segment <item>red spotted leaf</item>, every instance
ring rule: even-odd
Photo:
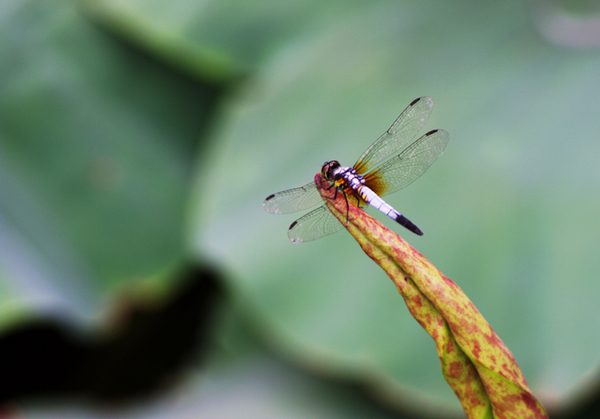
[[[445,276],[422,255],[396,234],[392,232],[351,202],[335,191],[321,175],[317,174],[315,182],[328,208],[357,241],[365,253],[379,265],[395,283],[411,314],[434,340],[441,364],[443,376],[458,397],[468,418],[488,418],[507,419],[548,418],[544,408],[531,392],[514,357],[469,299],[455,283]]]

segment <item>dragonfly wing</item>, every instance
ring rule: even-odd
[[[317,190],[315,183],[312,182],[304,186],[283,191],[273,194],[266,198],[263,204],[264,209],[269,213],[278,214],[286,214],[308,209],[315,206],[320,203],[322,203],[322,199]]]
[[[363,174],[381,162],[398,152],[410,142],[427,121],[432,111],[433,105],[432,99],[428,97],[421,97],[416,99],[402,112],[389,129],[370,146],[362,155],[354,166],[358,174]]]
[[[340,230],[344,227],[325,205],[322,206],[308,213],[293,223],[290,227],[288,233],[289,238],[294,242],[305,242],[315,240],[327,235],[334,233]]]
[[[441,129],[431,131],[421,137],[404,150],[397,156],[387,161],[363,177],[368,186],[380,196],[398,191],[411,183],[423,174],[437,158],[441,155],[449,140],[449,133]]]

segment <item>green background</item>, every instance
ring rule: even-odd
[[[548,407],[560,409],[581,398],[593,383],[600,346],[599,273],[600,269],[600,39],[596,28],[600,17],[593,3],[579,2],[565,10],[560,2],[393,1],[359,2],[122,1],[42,2],[11,0],[0,6],[0,99],[0,328],[10,328],[34,313],[64,318],[66,322],[101,322],[102,309],[120,294],[148,288],[165,297],[173,285],[166,273],[191,260],[216,264],[226,276],[227,306],[216,324],[217,344],[204,369],[193,370],[179,387],[179,405],[168,396],[152,407],[141,405],[129,415],[183,417],[191,411],[213,417],[365,417],[386,417],[397,408],[422,415],[460,415],[460,406],[443,380],[433,342],[408,313],[392,282],[364,255],[346,232],[297,246],[287,239],[286,230],[296,216],[273,216],[263,211],[262,200],[269,194],[309,182],[325,160],[334,159],[350,166],[413,99],[427,94],[436,104],[424,131],[441,127],[451,134],[445,153],[420,180],[386,200],[426,232],[417,237],[369,211],[404,237],[464,290],[516,357],[535,395]],[[378,402],[374,404],[341,384],[355,382]],[[55,413],[47,405],[29,406],[33,418]],[[83,407],[72,415],[94,414]]]

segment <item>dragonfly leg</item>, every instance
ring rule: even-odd
[[[345,192],[341,191],[343,193],[346,204],[346,227],[348,226],[349,222],[349,205],[347,195]],[[339,188],[334,185],[336,184],[332,184],[325,190],[329,190],[333,187],[335,187],[335,192],[333,198],[329,198],[329,199],[333,200],[337,199],[337,195],[340,190]]]
[[[348,227],[349,221],[349,205],[347,195],[346,193],[342,191],[343,194],[345,199],[346,205],[347,214],[346,215],[346,227]]]

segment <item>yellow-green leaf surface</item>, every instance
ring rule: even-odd
[[[264,212],[261,203],[270,193],[307,184],[325,161],[333,159],[350,166],[414,98],[425,95],[432,97],[436,105],[425,129],[444,128],[452,135],[443,155],[424,176],[404,190],[385,199],[425,231],[422,238],[402,232],[406,239],[463,289],[510,348],[534,392],[547,407],[568,400],[580,379],[597,365],[600,336],[589,331],[597,314],[600,227],[596,216],[600,211],[600,150],[594,135],[600,110],[600,55],[596,50],[559,47],[543,37],[534,24],[538,16],[522,2],[480,3],[431,1],[394,3],[376,2],[344,8],[335,19],[323,21],[272,54],[263,62],[259,73],[225,104],[225,115],[215,133],[213,154],[198,158],[197,205],[190,208],[191,246],[198,255],[214,257],[231,270],[231,291],[266,338],[279,352],[323,373],[360,380],[390,404],[446,407],[460,413],[460,405],[442,378],[432,342],[398,302],[385,275],[365,259],[344,231],[311,243],[292,244],[286,236],[287,227],[302,214],[275,216]]]
[[[457,285],[444,275],[423,256],[399,236],[385,227],[335,190],[319,173],[315,178],[315,183],[328,208],[340,223],[344,224],[365,253],[379,265],[394,282],[412,315],[435,341],[444,377],[457,396],[469,418],[548,418],[547,414],[530,390],[523,375],[512,354],[469,299]]]

